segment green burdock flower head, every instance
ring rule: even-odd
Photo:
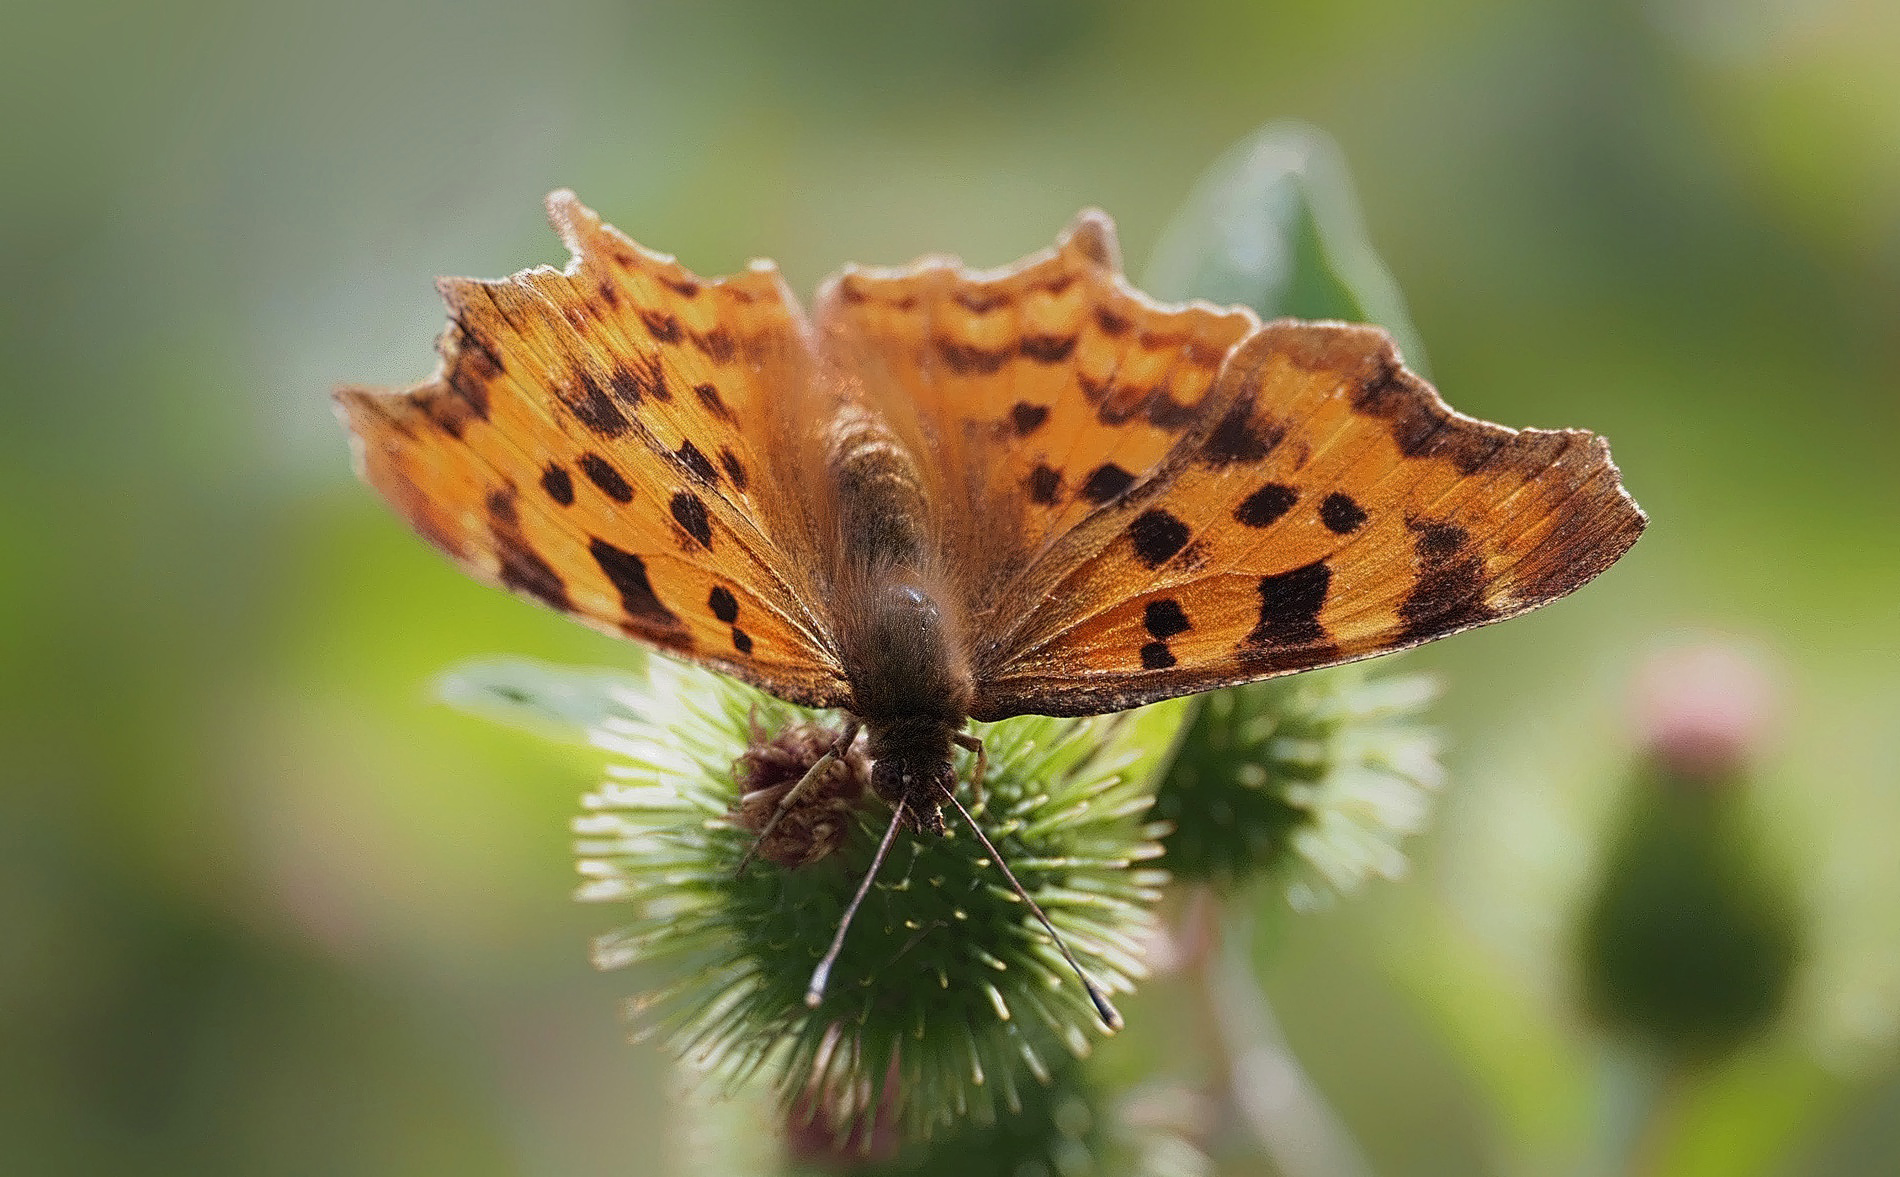
[[[1769,1030],[1786,1005],[1805,951],[1806,922],[1790,876],[1768,851],[1759,816],[1747,804],[1756,762],[1779,711],[1776,682],[1766,664],[1740,644],[1706,640],[1662,648],[1648,661],[1636,685],[1634,715],[1639,754],[1629,769],[1629,798],[1578,931],[1583,998],[1594,1019],[1609,1033],[1679,1064],[1718,1060]]]
[[[1279,881],[1293,906],[1306,910],[1353,890],[1368,876],[1397,877],[1406,868],[1401,839],[1421,829],[1442,776],[1437,735],[1422,716],[1439,691],[1437,680],[1425,675],[1375,675],[1359,664],[1271,680],[1212,694],[1197,701],[1178,755],[1160,787],[1156,813],[1174,826],[1166,841],[1166,866],[1179,879],[1232,886],[1267,877]]]
[[[788,1105],[816,1091],[839,1130],[874,1140],[878,1117],[896,1118],[907,1141],[953,1120],[1021,1110],[1031,1085],[1048,1082],[1067,1057],[1086,1056],[1100,1027],[1097,1012],[1056,946],[953,811],[947,838],[900,831],[845,938],[822,1002],[809,1007],[806,987],[890,824],[890,809],[869,792],[857,754],[833,762],[740,869],[779,797],[821,756],[843,724],[723,679],[654,658],[646,682],[621,681],[606,692],[612,706],[592,726],[592,741],[617,758],[576,824],[584,900],[625,904],[632,918],[595,945],[595,961],[604,969],[639,963],[652,982],[630,1005],[643,1033],[658,1036],[688,1062],[732,1082],[768,1074]],[[1160,856],[1149,778],[1181,719],[1178,707],[1082,720],[1027,718],[975,729],[989,750],[982,800],[968,790],[969,758],[960,761],[960,797],[1096,984],[1126,992],[1143,972],[1142,949],[1164,873],[1141,864]]]

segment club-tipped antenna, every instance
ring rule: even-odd
[[[1028,907],[1051,937],[1064,958],[1075,972],[1104,1025],[1111,1031],[1120,1031],[1124,1024],[1122,1017],[1110,1001],[1105,991],[1089,977],[1043,911],[1018,881],[1001,855],[968,811],[947,787],[944,794],[961,815],[1006,879],[1014,892]]]
[[[848,930],[855,917],[892,845],[905,811],[905,802],[901,797],[894,808],[891,821],[855,894],[843,915],[828,949],[812,973],[805,998],[806,1006],[815,1009],[822,1003],[830,972],[840,953]]]

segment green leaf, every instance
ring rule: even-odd
[[[630,699],[639,699],[644,689],[643,679],[637,674],[601,668],[559,666],[521,658],[497,657],[464,662],[439,676],[435,689],[441,701],[471,714],[515,726],[552,739],[581,744],[589,743],[589,733],[609,716],[627,713]]]
[[[1289,317],[1375,323],[1391,333],[1412,370],[1426,372],[1424,350],[1395,280],[1371,246],[1341,153],[1332,139],[1314,127],[1276,121],[1231,149],[1205,174],[1163,234],[1143,286],[1156,297],[1248,305],[1266,319]]]

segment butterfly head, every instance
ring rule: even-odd
[[[941,806],[951,789],[956,789],[956,770],[950,763],[950,745],[945,741],[940,748],[915,747],[879,758],[870,768],[870,789],[886,802],[904,802],[904,821],[919,833],[945,833]]]

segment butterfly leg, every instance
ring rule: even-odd
[[[953,743],[975,753],[975,763],[971,780],[973,801],[980,808],[985,802],[984,782],[987,774],[987,760],[985,746],[981,738],[966,732],[953,735]]]
[[[844,730],[832,745],[779,800],[772,814],[760,830],[738,865],[736,874],[743,875],[765,840],[794,803],[811,785],[825,768],[846,754],[855,740],[861,727],[861,722],[854,718],[847,722]]]

